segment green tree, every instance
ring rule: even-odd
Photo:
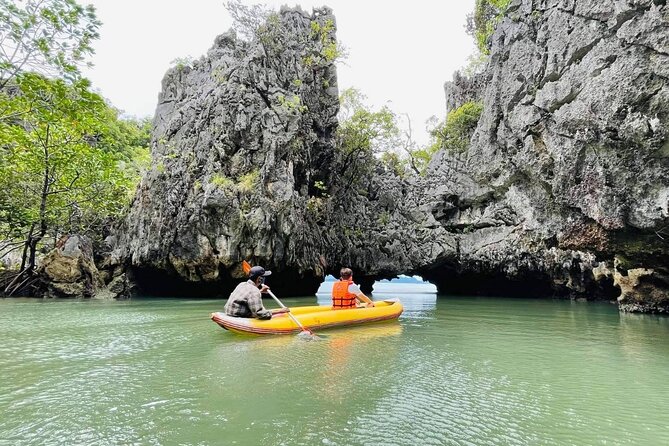
[[[128,203],[142,172],[149,163],[150,122],[146,120],[120,119],[118,111],[106,104],[102,97],[90,91],[90,82],[81,78],[79,69],[86,56],[92,53],[91,42],[98,37],[97,30],[100,24],[92,7],[82,7],[73,0],[29,0],[18,3],[0,0],[0,188],[3,192],[0,196],[0,257],[14,250],[22,250],[22,260],[20,269],[3,291],[10,295],[34,279],[37,250],[55,242],[63,233],[86,233],[98,239],[105,227],[121,215]]]
[[[21,2],[6,0],[0,0],[0,91],[21,72],[34,72],[53,77],[63,77],[74,80],[80,76],[79,67],[87,56],[93,53],[91,42],[98,37],[99,21],[92,6],[81,6],[73,0],[28,0]]]
[[[0,205],[0,236],[6,240],[20,240],[23,251],[20,273],[12,285],[18,288],[24,275],[26,280],[31,276],[36,265],[36,254],[39,245],[49,232],[55,238],[66,232],[98,231],[101,224],[108,219],[119,216],[134,190],[135,183],[131,174],[118,168],[119,150],[115,149],[115,127],[120,124],[111,118],[115,116],[100,96],[90,92],[88,80],[80,80],[71,84],[61,79],[51,80],[37,74],[25,73],[16,77],[18,89],[11,95],[0,96],[0,106],[18,108],[30,111],[14,121],[0,121],[0,186],[4,192]]]
[[[342,160],[339,175],[348,189],[356,180],[369,174],[375,163],[376,157],[380,157],[383,153],[394,151],[400,143],[401,133],[397,124],[397,116],[386,106],[377,111],[372,110],[364,104],[365,96],[355,89],[350,88],[342,92],[340,99],[340,123],[337,135],[337,143]]]
[[[483,110],[483,104],[480,102],[467,102],[449,113],[446,119],[443,123],[437,125],[431,132],[433,139],[431,150],[435,151],[443,148],[455,152],[463,152],[467,150],[472,136]]]
[[[149,118],[138,119],[132,118],[120,118],[117,110],[108,106],[103,118],[107,125],[107,131],[96,147],[113,154],[117,160],[117,169],[133,180],[133,183],[138,183],[142,175],[149,167],[151,162],[150,147],[152,124]]]
[[[279,62],[283,60],[281,56],[288,50],[294,50],[304,46],[303,35],[294,33],[281,19],[279,14],[264,5],[258,4],[246,5],[240,0],[229,0],[223,3],[233,20],[233,29],[247,41],[255,40],[263,46],[266,56],[266,63],[271,64]],[[311,21],[310,32],[307,38],[311,40],[310,51],[304,56],[303,63],[314,69],[326,66],[334,61],[345,57],[345,50],[343,45],[335,39],[336,26],[334,22],[329,19],[322,23],[318,20]],[[288,48],[288,46],[297,44],[297,48]]]

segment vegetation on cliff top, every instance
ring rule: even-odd
[[[475,11],[467,17],[467,32],[474,37],[478,48],[481,54],[488,55],[490,51],[491,44],[490,39],[497,25],[504,16],[511,0],[476,0]]]
[[[378,110],[374,110],[365,103],[366,96],[354,88],[349,88],[340,93],[340,99],[339,125],[337,135],[337,142],[342,158],[342,170],[340,174],[344,179],[344,184],[351,185],[358,179],[369,175],[374,164],[373,160],[377,157],[387,159],[399,145],[400,131],[395,113],[385,105]]]
[[[287,49],[286,44],[291,41],[288,28],[282,22],[277,12],[260,4],[246,5],[240,0],[230,0],[223,3],[233,20],[233,29],[243,38],[247,40],[256,40],[264,47],[267,63],[276,63],[282,60],[280,55]],[[316,45],[311,46],[315,49],[304,57],[303,62],[306,66],[321,67],[345,56],[345,50],[342,44],[335,39],[336,24],[330,19],[324,21],[313,20],[310,25],[309,37]]]
[[[472,136],[483,110],[483,104],[480,102],[466,102],[459,107],[448,114],[445,120],[436,124],[432,129],[430,133],[432,139],[430,144],[423,150],[416,153],[416,156],[428,162],[437,151],[444,149],[453,153],[462,153],[467,151]]]

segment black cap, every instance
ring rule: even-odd
[[[255,266],[250,269],[249,274],[249,278],[253,279],[261,276],[266,277],[270,275],[271,275],[271,271],[267,270],[267,272],[263,267],[259,266]]]

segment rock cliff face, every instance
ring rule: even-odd
[[[470,99],[481,100],[485,108],[467,153],[455,155],[445,150],[436,155],[425,178],[400,178],[369,156],[352,159],[336,145],[338,97],[335,69],[328,52],[335,37],[334,18],[327,8],[310,14],[287,8],[271,19],[255,41],[243,42],[230,33],[220,36],[208,54],[190,67],[174,68],[166,74],[154,124],[153,168],[143,180],[126,223],[114,240],[113,263],[128,265],[143,293],[223,295],[243,276],[239,264],[243,258],[273,270],[271,285],[279,293],[313,294],[324,274],[336,272],[342,264],[353,267],[365,288],[376,279],[417,272],[437,284],[442,292],[581,296],[619,300],[623,309],[642,311],[668,310],[669,208],[669,10],[665,1],[561,0],[514,0],[494,35],[490,58],[483,73],[473,80],[460,76],[446,86],[447,105],[451,109]]]
[[[322,9],[309,16],[300,10],[285,9],[268,21],[258,39],[248,42],[237,39],[233,31],[219,36],[207,55],[190,66],[172,68],[165,76],[154,122],[152,145],[153,168],[142,181],[126,223],[115,241],[114,260],[128,263],[133,269],[141,290],[163,294],[224,294],[233,286],[232,277],[241,277],[241,259],[252,260],[274,270],[275,287],[280,292],[282,282],[295,293],[310,292],[319,283],[323,273],[320,229],[313,219],[305,218],[316,180],[328,178],[335,147],[334,134],[339,103],[335,68],[326,50],[334,38],[334,18],[329,10]]]
[[[435,200],[455,205],[440,221],[450,231],[463,227],[463,234],[458,236],[457,272],[466,276],[474,273],[548,286],[561,293],[608,297],[620,294],[621,308],[651,311],[666,311],[668,305],[667,288],[668,244],[664,232],[669,222],[669,71],[669,9],[664,1],[538,1],[514,1],[494,34],[490,59],[482,76],[485,87],[480,93],[485,108],[466,158],[455,160],[443,154],[432,162],[430,176],[442,185]],[[452,169],[464,173],[475,186],[463,188],[453,180]],[[456,80],[456,84],[447,86],[447,91],[467,91],[469,83]]]

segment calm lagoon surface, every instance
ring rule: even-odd
[[[619,314],[615,305],[568,301],[437,296],[430,285],[382,283],[375,288],[374,299],[400,297],[406,309],[399,321],[360,327],[324,331],[324,340],[307,342],[295,336],[245,337],[225,331],[208,319],[211,312],[221,310],[226,300],[142,299],[114,302],[22,299],[0,299],[0,445],[570,445],[669,445],[669,318],[649,315]],[[327,282],[316,297],[284,298],[288,306],[327,304]]]

